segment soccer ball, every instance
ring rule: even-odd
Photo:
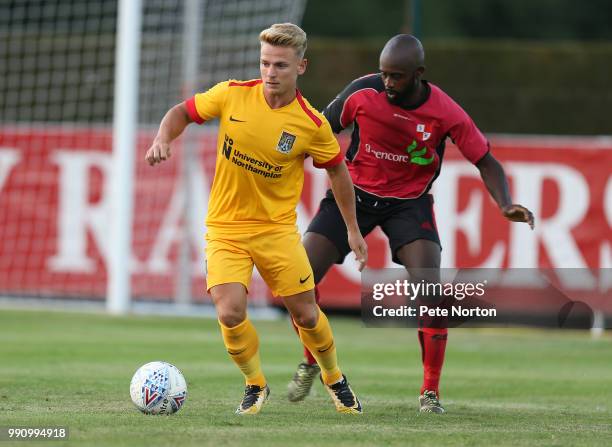
[[[141,366],[135,373],[131,381],[130,388],[130,394],[133,402],[139,410],[146,414],[172,414],[178,411],[182,406],[187,396],[187,386],[183,375],[180,370],[173,365],[162,361],[154,361]]]

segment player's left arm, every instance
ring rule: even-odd
[[[478,168],[483,181],[492,197],[499,207],[504,217],[510,221],[527,223],[533,230],[534,226],[534,217],[531,211],[522,205],[512,203],[507,178],[502,166],[490,152],[490,144],[466,112],[452,100],[447,103],[448,111],[452,125],[449,130],[449,135],[464,156]]]
[[[505,218],[514,222],[526,222],[533,229],[535,224],[533,213],[525,207],[519,204],[512,203],[507,178],[504,169],[497,159],[488,151],[476,164],[484,183],[493,199],[495,200]]]
[[[354,253],[359,264],[359,272],[363,269],[367,262],[368,253],[366,244],[361,234],[356,215],[356,206],[354,186],[339,145],[333,134],[330,124],[325,117],[321,116],[322,120],[311,142],[308,152],[313,159],[313,165],[318,168],[325,168],[329,177],[333,193],[347,229],[349,246]]]
[[[359,263],[359,272],[363,269],[367,263],[368,255],[367,245],[361,234],[357,221],[356,214],[356,208],[354,188],[348,169],[344,161],[342,161],[334,166],[325,168],[330,179],[332,190],[337,204],[347,228],[348,236],[348,242],[351,249],[356,254],[356,259]]]

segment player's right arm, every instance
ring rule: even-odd
[[[170,143],[180,136],[189,123],[193,122],[189,114],[185,102],[173,106],[165,115],[162,120],[156,136],[152,144],[146,153],[145,160],[152,166],[164,160],[167,160],[171,155]]]
[[[201,124],[208,120],[221,116],[222,111],[224,107],[228,92],[229,81],[225,81],[219,83],[204,93],[198,93],[188,100],[173,107],[168,111],[162,120],[157,134],[151,146],[146,153],[145,160],[152,166],[169,158],[171,154],[170,144],[179,136],[180,136],[188,124],[194,122]]]

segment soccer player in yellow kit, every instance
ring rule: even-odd
[[[254,264],[274,294],[282,299],[298,328],[301,340],[313,354],[321,368],[322,379],[339,413],[362,413],[361,405],[338,366],[334,341],[328,319],[315,303],[313,273],[296,227],[296,207],[302,190],[304,174],[303,165],[306,156],[312,157],[315,166],[327,170],[335,196],[347,226],[349,243],[362,269],[367,260],[367,248],[356,222],[354,188],[340,149],[327,120],[306,101],[297,89],[297,78],[306,70],[306,33],[295,24],[275,24],[261,33],[260,79],[243,82],[231,80],[219,84],[170,109],[162,120],[158,133],[145,158],[152,166],[170,157],[170,142],[178,137],[190,122],[200,123],[215,118],[220,119],[215,176],[209,200],[206,237],[207,285],[215,305],[224,342],[230,356],[245,376],[246,389],[236,414],[257,414],[271,392],[261,368],[256,329],[247,317],[247,292]]]

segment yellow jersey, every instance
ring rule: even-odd
[[[216,118],[220,120],[217,144],[217,154],[215,175],[210,195],[206,223],[209,228],[224,231],[243,231],[249,228],[272,224],[296,225],[296,207],[301,194],[304,178],[303,162],[307,154],[311,156],[316,167],[332,167],[342,162],[343,157],[336,139],[327,120],[296,90],[296,97],[289,105],[273,110],[264,98],[262,80],[240,81],[229,80],[218,84],[204,93],[199,93],[185,102],[192,121],[199,123]]]

